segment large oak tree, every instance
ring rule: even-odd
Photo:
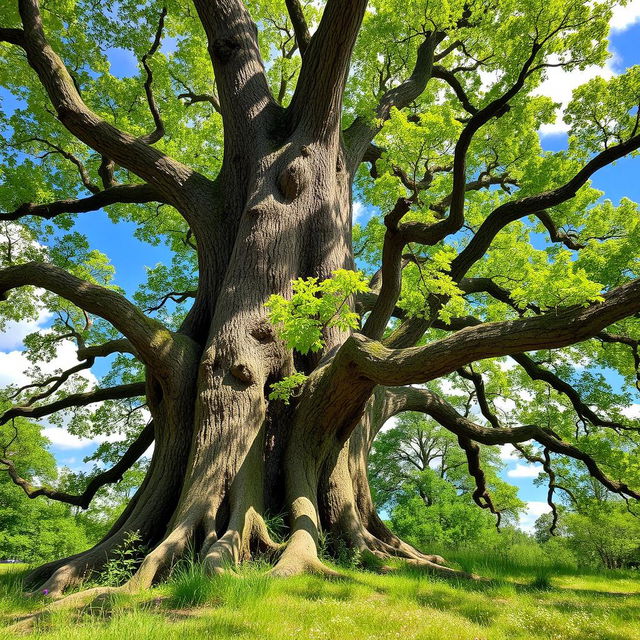
[[[524,459],[541,462],[549,479],[549,496],[560,490],[553,469],[554,456],[573,458],[621,499],[640,499],[637,425],[621,413],[628,398],[602,388],[602,367],[612,367],[633,384],[639,362],[638,208],[631,202],[604,202],[588,182],[595,172],[640,148],[640,70],[636,67],[610,80],[594,79],[576,91],[564,115],[570,131],[568,150],[549,154],[540,148],[538,129],[555,118],[553,102],[535,93],[551,67],[578,70],[605,63],[610,3],[557,0],[458,1],[338,0],[308,3],[297,0],[195,0],[191,3],[2,0],[2,81],[16,102],[2,117],[6,135],[0,281],[4,319],[27,319],[45,305],[55,316],[49,331],[29,337],[30,358],[46,361],[62,339],[77,342],[79,365],[49,377],[35,373],[34,385],[12,390],[16,403],[0,419],[39,418],[103,402],[102,424],[122,419],[130,425],[120,461],[92,478],[81,495],[29,483],[17,473],[7,444],[1,461],[16,484],[30,494],[86,507],[100,487],[117,480],[155,442],[146,478],[103,540],[84,553],[48,563],[32,572],[29,582],[55,596],[103,564],[130,531],[137,531],[150,550],[126,588],[148,587],[192,548],[212,574],[259,553],[269,553],[277,575],[329,570],[317,557],[319,528],[356,550],[401,557],[435,571],[450,572],[439,557],[425,555],[396,537],[375,513],[367,480],[367,455],[376,434],[387,418],[404,411],[423,412],[455,435],[475,485],[473,497],[479,506],[496,512],[482,469],[479,446],[512,443]],[[110,283],[114,269],[72,229],[73,221],[105,207],[114,222],[134,221],[139,239],[166,243],[175,253],[173,264],[155,267],[133,302]],[[140,74],[122,78],[110,74],[107,53],[117,48],[133,51],[140,63]],[[83,388],[81,374],[102,357],[112,357],[113,367],[98,388]],[[266,513],[285,513],[290,527],[286,545],[274,544],[264,523]],[[379,211],[365,227],[352,228],[353,194]],[[444,378],[463,381],[472,393],[457,398],[437,391]],[[512,412],[501,415],[494,400],[516,389]],[[147,426],[130,419],[144,403],[152,417]]]

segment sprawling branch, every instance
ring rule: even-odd
[[[526,372],[531,379],[545,382],[558,392],[566,396],[570,401],[580,419],[588,422],[595,426],[611,428],[617,431],[626,430],[633,430],[637,432],[638,428],[625,425],[618,422],[602,418],[583,401],[579,394],[570,384],[563,380],[555,374],[536,363],[533,359],[522,353],[511,355],[511,358],[517,362]],[[599,331],[598,337],[602,334]]]
[[[82,280],[60,268],[50,264],[33,262],[0,269],[0,299],[6,299],[6,293],[11,289],[29,285],[42,287],[68,300],[88,312],[100,316],[108,321],[128,338],[145,363],[153,368],[160,369],[172,366],[170,352],[176,338],[159,322],[147,317],[125,298],[115,291]]]
[[[13,418],[20,417],[35,419],[50,415],[56,412],[71,408],[85,406],[102,401],[124,399],[145,395],[145,382],[126,384],[108,388],[99,388],[86,392],[71,394],[54,402],[45,405],[35,406],[23,406],[13,407],[4,412],[0,417],[0,424],[4,424]]]
[[[180,292],[173,291],[163,295],[159,302],[155,305],[146,309],[147,314],[160,309],[170,300],[176,303],[181,303],[191,298],[195,298],[197,294],[197,290],[189,290]]]
[[[100,357],[104,357],[116,353],[128,353],[137,356],[137,353],[130,341],[126,339],[117,339],[96,345],[84,346],[78,349],[77,354],[79,359],[83,359]]]
[[[92,182],[86,167],[82,161],[75,155],[47,139],[36,136],[18,141],[14,144],[21,146],[26,143],[38,142],[46,146],[49,150],[38,156],[40,160],[53,153],[61,155],[70,162],[75,165],[78,170],[82,184],[88,191],[95,194],[101,189]]]
[[[87,107],[80,96],[72,78],[62,60],[52,48],[46,38],[37,0],[19,0],[19,8],[24,30],[3,30],[5,40],[24,48],[28,62],[37,74],[48,95],[61,123],[82,142],[159,188],[166,198],[176,199],[186,183],[208,183],[207,179],[186,166],[155,149],[144,141],[120,130],[105,121]]]
[[[402,349],[390,349],[359,334],[355,334],[346,341],[336,359],[336,366],[352,367],[360,375],[376,383],[390,386],[424,382],[447,374],[467,364],[481,359],[521,353],[525,351],[566,346],[597,335],[601,330],[619,320],[640,311],[640,279],[620,286],[605,294],[603,302],[590,304],[586,307],[574,306],[536,317],[484,324],[467,328],[424,346]]]
[[[6,458],[0,458],[0,464],[4,465],[11,479],[17,486],[21,487],[27,496],[32,499],[41,496],[45,496],[51,499],[87,509],[98,490],[105,485],[119,482],[124,474],[144,453],[152,443],[154,439],[154,425],[151,421],[142,431],[136,439],[129,447],[120,460],[111,468],[94,477],[90,480],[82,494],[71,494],[57,490],[47,486],[34,486],[19,475],[13,462]]]
[[[347,3],[337,0],[328,0],[321,20],[317,30],[312,37],[304,55],[297,86],[288,111],[292,128],[302,127],[308,132],[321,138],[333,135],[340,121],[342,98],[352,51],[365,11],[367,0],[352,0]]]
[[[464,450],[467,460],[468,473],[473,477],[476,487],[472,493],[472,497],[475,503],[480,507],[488,510],[497,516],[496,527],[499,530],[501,519],[501,513],[494,505],[486,483],[486,477],[481,465],[480,458],[480,447],[468,437],[462,435],[458,435],[458,444]]]
[[[485,445],[517,444],[533,440],[541,444],[549,451],[570,457],[583,462],[591,475],[611,491],[623,496],[631,497],[640,500],[640,493],[630,488],[625,484],[609,478],[602,470],[593,458],[573,445],[560,439],[552,432],[535,425],[495,428],[478,425],[462,415],[439,396],[425,389],[409,388],[402,388],[388,391],[393,394],[410,396],[404,404],[407,408],[403,410],[421,411],[429,415],[445,428],[457,435]]]
[[[0,220],[13,221],[28,215],[37,216],[46,219],[51,219],[59,215],[70,213],[82,213],[94,211],[109,205],[123,203],[146,203],[154,201],[165,201],[159,189],[147,184],[128,184],[126,185],[116,185],[85,198],[60,200],[46,204],[24,203],[12,212],[0,214]]]
[[[50,396],[54,393],[70,378],[75,374],[90,368],[94,363],[94,359],[90,358],[64,371],[59,375],[50,377],[40,382],[35,382],[24,386],[17,390],[11,397],[16,397],[29,389],[38,388],[42,389],[47,387],[45,390],[31,396],[26,404],[28,407],[41,400]]]
[[[388,119],[392,108],[403,109],[416,99],[423,93],[432,74],[435,48],[445,35],[441,32],[431,31],[426,34],[424,39],[418,48],[416,61],[410,76],[400,84],[384,93],[377,106],[375,120],[358,116],[345,132],[345,140],[349,149],[350,162],[352,170],[358,166],[369,144],[381,128],[384,121]]]
[[[473,116],[477,113],[478,109],[471,104],[470,100],[457,77],[453,72],[439,65],[434,65],[432,76],[442,80],[448,84],[454,92],[456,96],[465,110]]]
[[[628,140],[604,150],[593,158],[567,182],[558,188],[535,195],[504,203],[498,207],[487,217],[465,249],[457,256],[451,264],[451,275],[456,281],[464,276],[468,271],[485,253],[498,233],[509,224],[520,218],[543,211],[551,207],[556,206],[574,197],[578,191],[596,171],[623,157],[640,147],[640,135],[636,135]],[[543,215],[543,223],[547,218]]]
[[[141,61],[147,76],[144,85],[145,93],[148,105],[154,121],[155,129],[151,132],[140,137],[140,140],[148,144],[152,144],[158,141],[164,136],[165,130],[164,123],[162,119],[152,90],[153,74],[148,61],[159,48],[164,27],[164,21],[167,14],[167,10],[164,6],[161,12],[157,29],[154,40],[148,52],[144,54]]]

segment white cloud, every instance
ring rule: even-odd
[[[592,65],[583,70],[576,69],[571,71],[566,71],[561,68],[553,68],[547,69],[547,78],[535,92],[539,95],[545,95],[560,103],[561,107],[556,111],[556,123],[543,125],[540,130],[542,134],[554,134],[567,132],[568,128],[562,119],[562,113],[570,100],[574,89],[592,79],[599,76],[608,79],[616,75],[617,59],[614,51],[604,67]],[[625,6],[615,5],[610,23],[612,33],[624,31],[640,21],[640,0],[633,0]]]
[[[630,27],[640,20],[640,0],[632,0],[625,6],[616,5],[613,9],[613,15],[610,23],[612,31],[623,31]]]
[[[494,404],[496,408],[506,414],[510,414],[516,409],[516,405],[515,401],[510,398],[500,397],[494,398]]]
[[[466,396],[467,394],[464,390],[459,388],[455,388],[453,382],[447,378],[439,379],[438,382],[440,389],[443,394],[449,395]]]
[[[394,416],[392,417],[386,421],[380,430],[380,432],[385,432],[390,430],[397,426],[399,418],[398,416]]]
[[[39,314],[36,320],[13,321],[7,322],[4,330],[0,334],[0,351],[9,351],[21,347],[26,336],[37,331],[51,318],[52,314],[45,309],[42,309]]]
[[[514,466],[516,467],[507,471],[507,476],[511,478],[536,478],[541,471],[543,470],[540,464],[535,464],[531,465],[518,463]]]
[[[50,440],[51,444],[62,449],[82,449],[94,443],[93,439],[76,436],[69,433],[66,429],[57,427],[47,427],[42,430],[42,435]]]
[[[354,224],[362,221],[361,219],[363,215],[366,211],[366,207],[360,202],[354,199],[352,206],[352,219]]]
[[[22,351],[15,350],[7,352],[0,352],[0,386],[14,384],[20,386],[29,383],[31,379],[25,372],[33,366]],[[75,344],[67,339],[59,343],[56,356],[49,362],[41,364],[41,369],[44,374],[53,374],[57,369],[65,370],[77,365],[78,361],[76,352],[77,348]],[[97,377],[89,370],[84,370],[76,374],[88,380],[91,385],[97,385]]]
[[[507,462],[514,461],[519,459],[516,453],[516,449],[511,444],[499,445],[500,452],[499,454],[500,458],[503,462]]]
[[[519,525],[522,530],[532,533],[534,529],[534,524],[538,517],[551,510],[550,506],[545,502],[537,501],[529,501],[527,504],[527,510],[520,516]]]
[[[547,79],[536,89],[535,94],[551,97],[554,102],[562,104],[556,112],[556,121],[552,124],[543,124],[540,130],[542,134],[556,134],[568,131],[568,126],[562,119],[562,114],[572,97],[574,89],[594,78],[599,76],[605,79],[609,79],[615,75],[614,66],[615,59],[610,58],[604,67],[592,65],[583,70],[575,69],[571,71],[566,71],[561,68],[547,68]]]
[[[628,406],[621,409],[621,413],[626,417],[630,419],[640,419],[640,404],[632,404]]]

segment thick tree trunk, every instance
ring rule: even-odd
[[[326,330],[324,353],[297,358],[279,341],[266,316],[265,303],[271,294],[289,295],[293,278],[314,276],[323,279],[339,268],[354,268],[351,241],[351,181],[337,134],[322,141],[296,135],[272,151],[267,148],[245,149],[240,168],[223,171],[210,201],[200,193],[194,194],[194,209],[211,210],[211,225],[222,225],[223,250],[215,250],[217,229],[198,229],[201,281],[196,302],[182,329],[196,344],[168,378],[160,381],[148,376],[148,402],[156,427],[155,449],[147,478],[105,539],[88,552],[40,567],[31,574],[31,583],[56,595],[102,565],[130,531],[138,531],[149,550],[127,588],[144,588],[161,578],[188,549],[195,549],[208,571],[215,574],[259,552],[280,553],[273,572],[284,576],[306,570],[330,572],[318,559],[318,532],[324,526],[333,539],[358,551],[368,550],[384,557],[393,555],[427,563],[434,561],[396,538],[375,514],[366,477],[367,454],[374,437],[390,409],[382,392],[369,402],[374,387],[369,381],[351,379],[351,373],[335,363],[335,353],[348,336],[335,329]],[[269,384],[293,372],[294,367],[310,375],[301,397],[290,408],[268,400]],[[268,507],[270,513],[285,513],[290,521],[290,537],[283,550],[270,539],[263,517]]]
[[[213,241],[199,233],[201,284],[196,303],[182,330],[197,340],[207,317],[208,326],[201,353],[194,352],[167,381],[149,378],[147,399],[156,427],[155,449],[147,478],[105,539],[88,552],[40,567],[31,574],[31,582],[55,596],[93,570],[99,569],[129,531],[138,531],[149,551],[131,584],[140,589],[160,578],[188,548],[195,548],[212,574],[249,557],[253,551],[278,551],[278,546],[270,540],[262,517],[267,507],[271,513],[285,512],[291,520],[291,539],[278,565],[279,574],[322,568],[316,554],[319,522],[358,549],[366,549],[368,534],[358,510],[348,464],[349,446],[345,437],[360,417],[373,387],[363,382],[357,394],[345,380],[337,381],[331,365],[332,352],[348,337],[334,328],[326,331],[324,354],[296,358],[295,367],[312,375],[303,399],[291,409],[267,400],[270,384],[294,371],[293,355],[277,338],[266,317],[265,303],[271,294],[289,295],[292,279],[311,276],[326,278],[338,268],[352,268],[350,178],[344,170],[343,151],[335,136],[325,143],[295,136],[276,151],[254,150],[255,165],[240,172],[246,183],[237,184],[238,172],[223,172],[218,193],[225,193],[221,201],[204,202],[200,195],[193,209],[210,207],[212,224],[225,224],[236,236],[225,256],[205,251]],[[229,220],[223,220],[220,211],[227,211]]]

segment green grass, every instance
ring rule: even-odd
[[[344,579],[329,580],[312,575],[287,579],[266,578],[263,566],[249,566],[235,575],[225,575],[211,579],[203,576],[197,565],[186,563],[175,571],[170,582],[134,597],[109,598],[84,610],[60,612],[43,619],[30,638],[69,640],[190,639],[194,638],[282,640],[294,637],[304,640],[372,639],[469,640],[534,639],[581,640],[640,640],[640,572],[608,571],[580,572],[574,568],[546,567],[530,563],[502,562],[498,557],[467,556],[458,562],[493,578],[487,582],[452,581],[434,578],[414,569],[401,568],[390,574],[341,569]],[[25,611],[41,609],[42,601],[33,602],[21,596],[21,568],[3,567],[0,576],[0,628]]]

